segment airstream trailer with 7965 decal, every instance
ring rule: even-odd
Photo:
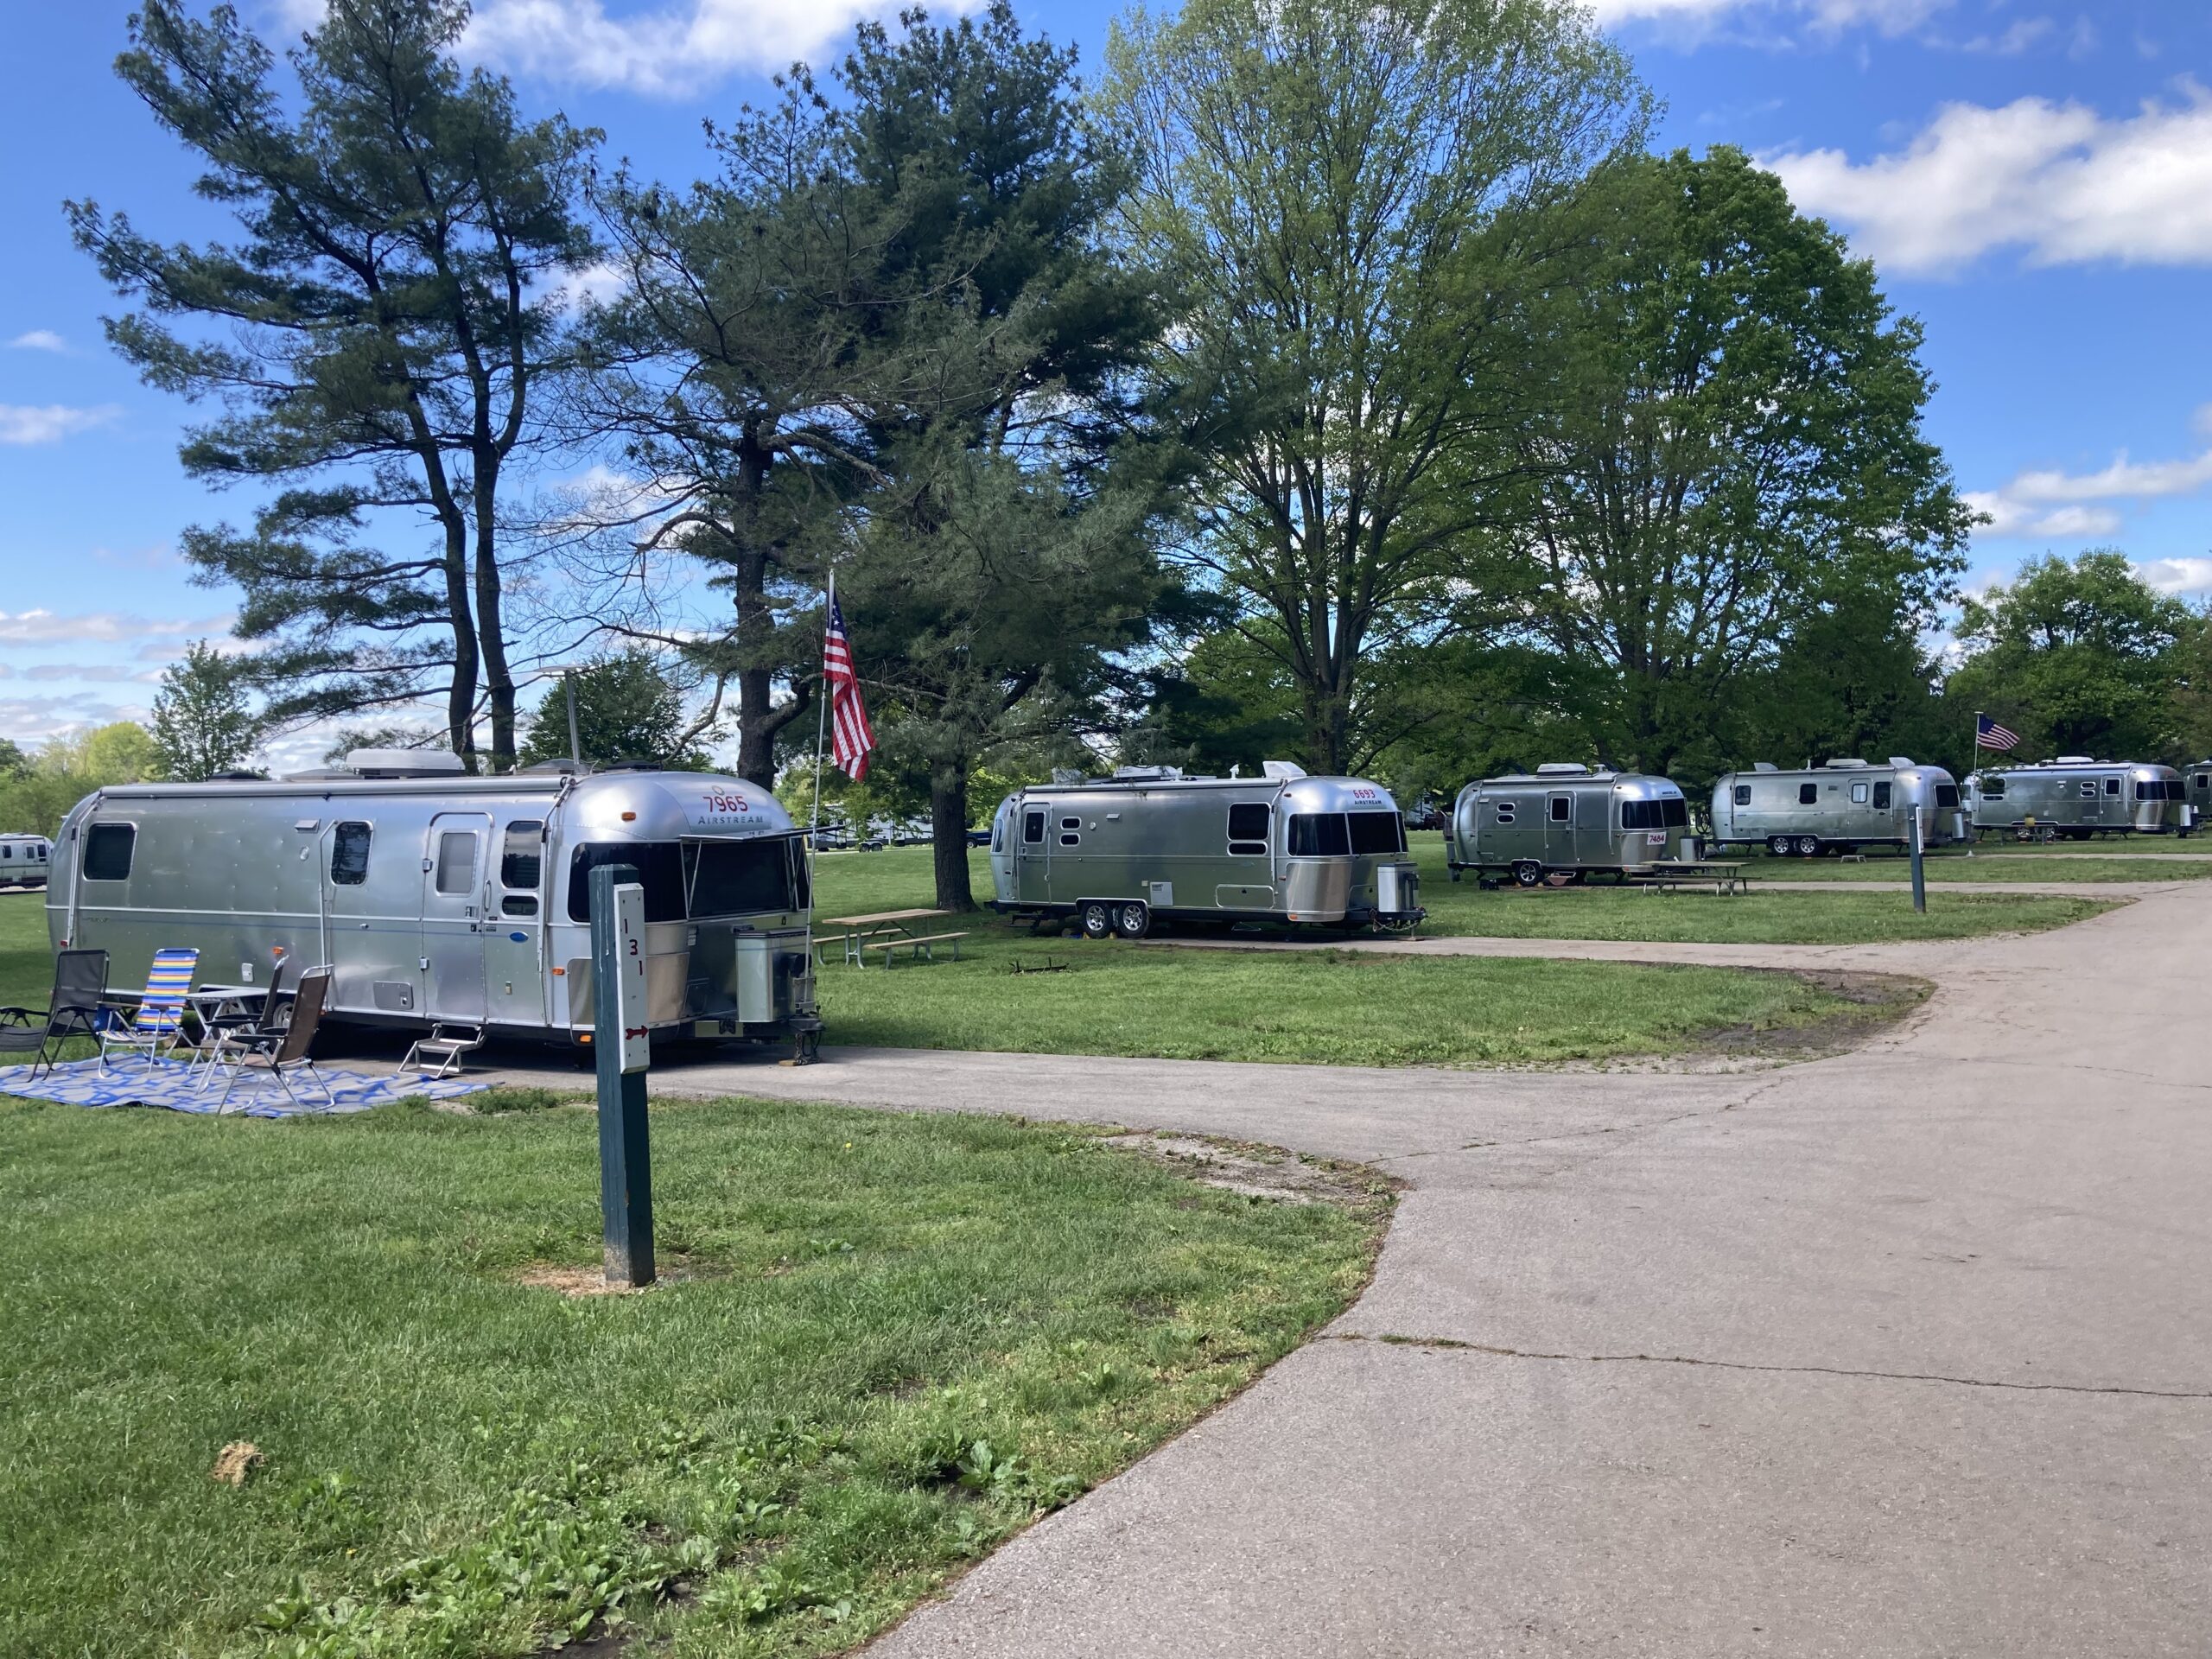
[[[265,983],[276,968],[330,967],[327,1019],[412,1028],[439,1023],[500,1034],[588,1042],[593,1022],[588,878],[601,864],[634,866],[644,890],[649,1024],[657,1033],[792,1040],[804,1052],[819,1028],[811,965],[810,872],[802,835],[769,793],[728,777],[640,769],[464,776],[453,756],[401,751],[354,751],[346,766],[274,780],[134,785],[102,790],[74,806],[60,831],[46,906],[54,945],[108,950],[111,983],[130,983],[160,947],[197,946],[203,978]]]
[[[1287,763],[1270,762],[1261,778],[1185,777],[1171,767],[1122,768],[1112,778],[1032,785],[1006,798],[993,820],[990,858],[995,911],[1037,920],[1074,918],[1088,938],[1144,936],[1157,919],[1406,929],[1421,920],[1416,870],[1406,853],[1402,820],[1389,791],[1365,779],[1307,776]]]
[[[1679,787],[1665,778],[1557,763],[1540,766],[1534,774],[1510,774],[1470,783],[1459,794],[1446,835],[1447,861],[1455,881],[1463,869],[1510,871],[1519,885],[1534,887],[1550,873],[1580,877],[1594,873],[1615,874],[1695,853],[1691,846],[1687,801]]]

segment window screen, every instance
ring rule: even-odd
[[[1564,795],[1554,795],[1548,799],[1548,815],[1550,822],[1562,823],[1570,822],[1572,817],[1572,798]]]
[[[1236,803],[1230,805],[1227,811],[1227,836],[1230,853],[1237,855],[1263,855],[1267,853],[1272,808],[1266,803]]]
[[[456,896],[467,894],[474,887],[477,837],[474,832],[465,830],[441,831],[435,860],[435,890],[442,895]]]
[[[508,823],[504,833],[499,868],[500,885],[505,888],[534,893],[542,883],[543,821],[520,820]],[[535,913],[531,912],[507,913]]]
[[[1808,782],[1800,785],[1798,798],[1800,804],[1817,804],[1818,794],[1818,785]]]
[[[1891,806],[1892,785],[1889,781],[1874,784],[1872,793],[1872,805],[1878,810],[1887,810]]]
[[[1733,804],[1739,806],[1750,804],[1751,797],[1751,786],[1747,785],[1736,785],[1733,789]]]
[[[1344,813],[1295,814],[1289,820],[1289,852],[1293,857],[1345,856],[1351,852],[1349,828]]]
[[[372,835],[372,825],[364,821],[341,821],[334,824],[330,862],[330,879],[334,885],[362,885],[365,880]]]
[[[1405,847],[1402,817],[1395,811],[1356,811],[1349,815],[1351,850],[1357,855],[1379,855],[1403,853]]]
[[[91,880],[122,880],[127,879],[131,869],[135,843],[135,825],[128,823],[103,823],[92,825],[87,831],[82,872],[84,879]]]

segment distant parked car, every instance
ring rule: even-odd
[[[992,833],[988,826],[979,828],[970,828],[966,833],[967,844],[972,847],[985,847],[989,845]]]

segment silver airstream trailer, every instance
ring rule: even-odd
[[[1923,847],[1941,847],[1965,838],[1967,831],[1960,787],[1946,769],[1893,755],[1880,766],[1856,758],[1835,758],[1807,770],[1783,770],[1761,761],[1748,771],[1725,773],[1715,782],[1712,799],[1712,837],[1718,846],[1764,844],[1775,855],[1811,856],[1878,846],[1908,848],[1914,810],[1920,809]]]
[[[1286,763],[1269,762],[1262,778],[1185,777],[1172,767],[1122,768],[1111,778],[1029,786],[1006,798],[994,817],[990,845],[994,911],[1023,918],[1074,918],[1088,938],[1142,938],[1157,918],[1408,929],[1421,919],[1416,869],[1407,855],[1402,820],[1389,791],[1369,779],[1307,776]]]
[[[2086,839],[2097,834],[2177,834],[2189,826],[2185,811],[2190,791],[2180,772],[2164,765],[2094,760],[2084,756],[2062,756],[2049,762],[1983,769],[1968,779],[1974,833],[2009,835],[2021,840]]]
[[[45,887],[49,875],[50,842],[42,836],[29,834],[0,834],[0,886],[34,888]]]
[[[2184,776],[2185,809],[2182,815],[2185,833],[2191,832],[2212,822],[2212,758],[2183,768]]]
[[[1548,873],[1621,872],[1695,855],[1686,798],[1678,785],[1662,777],[1597,770],[1573,764],[1546,764],[1529,774],[1511,774],[1471,783],[1459,793],[1446,833],[1447,861],[1456,881],[1463,869],[1510,871],[1518,884],[1534,887]]]
[[[817,1028],[810,951],[809,871],[801,833],[768,793],[725,776],[646,770],[464,776],[451,755],[356,750],[346,766],[277,780],[137,785],[105,789],[77,804],[59,832],[46,910],[54,945],[108,950],[111,985],[140,982],[157,948],[197,946],[201,982],[266,983],[276,963],[332,968],[327,1018],[413,1028],[440,1022],[502,1035],[587,1041],[592,1023],[588,874],[603,863],[635,865],[645,893],[650,1024],[667,1034],[792,1039],[806,1049]]]

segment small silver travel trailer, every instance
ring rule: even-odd
[[[442,1021],[510,1036],[588,1041],[592,1021],[588,874],[603,863],[635,865],[645,893],[650,1024],[667,1034],[792,1039],[806,1048],[817,1027],[810,950],[809,869],[801,833],[771,795],[729,777],[677,772],[534,770],[499,776],[464,776],[452,755],[358,750],[343,767],[274,780],[137,785],[101,790],[71,810],[57,838],[47,912],[54,946],[108,950],[111,985],[140,983],[156,948],[197,946],[202,982],[264,983],[277,963],[332,968],[327,1018],[411,1028]]]
[[[1672,780],[1646,774],[1597,771],[1573,764],[1546,764],[1530,774],[1508,775],[1470,783],[1459,793],[1446,833],[1447,861],[1456,881],[1463,870],[1510,870],[1519,885],[1534,887],[1548,873],[1623,872],[1662,861],[1697,856],[1686,798]]]
[[[1408,929],[1421,918],[1416,868],[1407,856],[1402,820],[1389,791],[1369,779],[1308,776],[1286,763],[1270,762],[1260,778],[1185,777],[1173,767],[1122,768],[1112,777],[1027,787],[1005,798],[994,817],[990,844],[994,911],[1030,918],[1075,918],[1087,938],[1142,938],[1157,918]]]
[[[2009,835],[2021,840],[2086,839],[2097,834],[2178,834],[2190,828],[2186,810],[2191,792],[2180,771],[2163,765],[2094,760],[2084,756],[2061,756],[2052,761],[1983,769],[1967,779],[1974,833]]]
[[[2212,822],[2212,758],[2184,767],[2185,810],[2181,814],[2185,832],[2190,832]]]
[[[1810,769],[1783,770],[1761,761],[1748,771],[1725,773],[1715,782],[1712,798],[1712,838],[1717,846],[1764,845],[1774,855],[1810,856],[1879,846],[1909,848],[1913,810],[1921,809],[1923,846],[1936,849],[1964,839],[1968,833],[1960,787],[1947,770],[1893,755],[1882,766],[1855,758],[1834,758]]]
[[[35,888],[45,886],[48,879],[51,847],[47,837],[30,834],[0,834],[0,887],[14,887]]]

